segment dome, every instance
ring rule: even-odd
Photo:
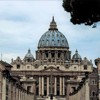
[[[26,53],[25,58],[34,58],[32,54],[31,55],[31,50],[29,48],[27,55]]]
[[[72,58],[74,60],[79,60],[80,59],[81,61],[81,56],[79,55],[77,49],[76,51]]]
[[[85,56],[82,62],[83,65],[93,65],[91,60],[89,61]]]
[[[48,31],[44,33],[40,39],[38,44],[38,48],[44,48],[47,47],[45,48],[50,47],[60,47],[69,48],[69,47],[66,37],[59,31],[58,31],[56,23],[54,19],[54,16],[51,23],[50,22],[50,27]]]

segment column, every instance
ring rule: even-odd
[[[18,89],[16,85],[16,100],[18,100]]]
[[[54,95],[57,95],[57,78],[55,76],[55,80],[54,91]]]
[[[20,88],[18,93],[19,95],[18,100],[22,100],[20,98],[20,90],[21,92]]]
[[[44,77],[42,77],[42,95],[44,95]]]
[[[88,78],[85,83],[85,92],[86,90],[85,95],[85,99],[88,100],[89,100],[89,94],[90,96],[89,91],[89,83]]]
[[[21,90],[21,100],[22,100],[22,88]]]
[[[14,83],[13,85],[13,100],[16,100],[16,94],[15,96],[16,92],[16,87]]]
[[[62,95],[62,77],[60,77],[60,95]]]
[[[9,87],[8,85],[9,91],[8,95],[9,97],[8,96],[9,99],[10,100],[11,100],[11,82],[9,82]]]
[[[36,94],[36,84],[34,80],[33,86],[32,93],[34,93],[35,96]]]
[[[2,100],[6,100],[6,79],[7,78],[3,77],[2,82]]]
[[[39,96],[41,95],[42,85],[41,87],[42,81],[40,76],[39,79]]]
[[[71,100],[69,95],[70,91],[70,85],[71,84],[67,83],[66,90],[66,100]]]
[[[63,95],[65,95],[65,78],[63,76]]]
[[[49,94],[49,77],[47,77],[47,97]]]
[[[11,100],[13,100],[13,83],[11,81]]]

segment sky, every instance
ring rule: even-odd
[[[91,59],[94,64],[94,59],[100,57],[100,23],[97,23],[97,27],[96,28],[92,28],[92,26],[78,25],[73,25],[70,21],[70,14],[66,12],[62,6],[62,0],[17,0],[1,0],[0,3],[0,52],[2,56],[0,58],[5,61],[10,63],[12,58],[15,59],[19,56],[23,59],[27,52],[30,47],[31,51],[35,59],[35,53],[37,49],[38,43],[39,40],[42,35],[43,34],[47,31],[48,31],[49,26],[52,19],[52,16],[54,16],[59,30],[61,32],[65,35],[69,44],[71,55],[73,55],[77,49],[82,58],[86,57],[90,60]]]

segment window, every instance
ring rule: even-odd
[[[60,95],[60,89],[59,91],[60,85],[60,79],[61,78],[57,77],[57,95]]]
[[[55,54],[53,53],[51,53],[53,59],[55,56]]]
[[[30,59],[27,59],[27,62],[30,62]]]
[[[50,34],[48,34],[48,37],[50,37]]]
[[[45,65],[44,69],[48,68],[46,67]]]
[[[42,47],[44,44],[44,40],[42,40]]]
[[[44,77],[44,86],[47,86],[47,77]]]
[[[30,66],[27,66],[27,69],[30,69]]]
[[[75,62],[78,62],[78,60],[75,60]]]
[[[54,47],[55,42],[54,44],[54,40],[52,40],[52,44]]]
[[[73,68],[76,69],[76,66]]]
[[[38,68],[38,64],[33,65],[36,67],[34,68]]]
[[[92,95],[93,97],[96,96],[96,95],[95,91],[92,91]]]
[[[49,40],[47,40],[47,47],[49,44]]]
[[[30,92],[31,92],[31,86],[27,86],[27,91]]]
[[[59,39],[58,42],[59,44]]]
[[[87,65],[84,65],[84,70],[87,70]]]
[[[57,34],[57,38],[59,35],[60,34]]]
[[[62,40],[62,43],[64,43],[64,40]]]
[[[48,53],[46,53],[46,57],[48,58]]]
[[[40,95],[38,94],[39,92],[39,90],[37,86],[36,89],[36,95]]]
[[[20,69],[20,65],[18,63],[16,67],[18,68],[16,69]]]
[[[52,34],[52,37],[54,37],[54,34]]]
[[[95,85],[95,83],[96,83],[94,79],[91,81],[92,86],[93,85]]]
[[[58,57],[59,59],[61,54],[59,53],[58,53]]]
[[[49,62],[51,62],[51,59],[48,59]]]

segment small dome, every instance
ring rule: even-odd
[[[31,62],[35,60],[32,54],[31,55],[31,51],[30,48],[25,56],[24,61],[27,62],[25,61],[30,62]]]
[[[32,54],[31,55],[31,50],[29,48],[27,55],[26,53],[25,58],[34,58]]]
[[[93,65],[91,60],[89,61],[85,56],[82,62],[84,65]]]
[[[38,44],[38,48],[51,47],[62,47],[69,48],[69,47],[66,37],[59,31],[58,31],[56,23],[54,19],[54,16],[51,23],[50,22],[50,27],[48,31],[44,33],[40,39]]]
[[[80,59],[81,61],[81,56],[79,55],[77,49],[76,51],[72,58],[74,60],[79,60]]]

